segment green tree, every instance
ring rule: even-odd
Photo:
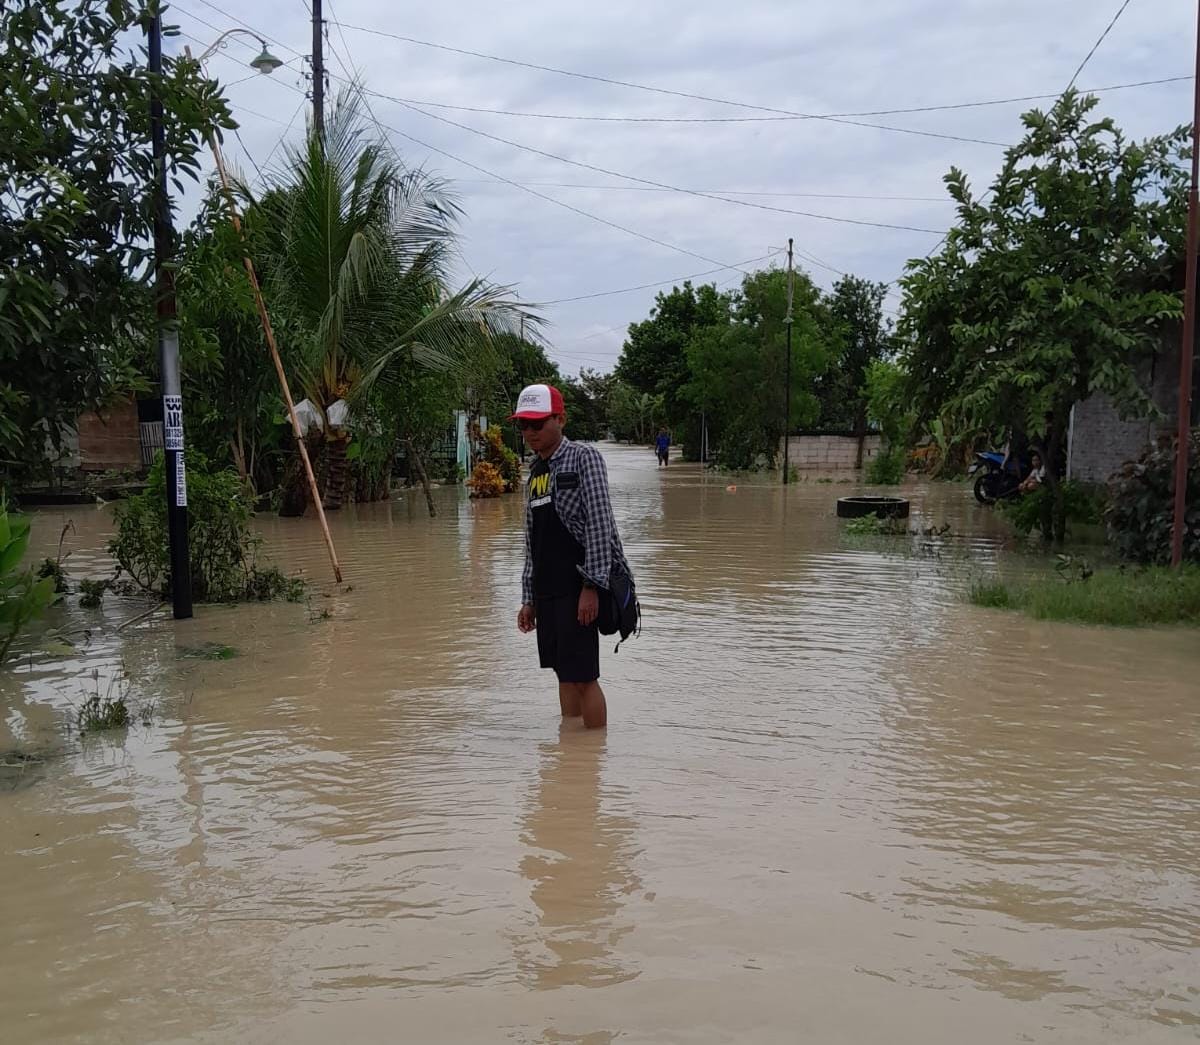
[[[344,499],[351,418],[331,418],[330,409],[336,402],[364,403],[374,380],[414,364],[442,372],[471,369],[474,357],[491,350],[493,335],[511,331],[521,312],[507,291],[475,278],[454,293],[447,290],[459,209],[442,181],[421,170],[405,168],[386,143],[366,139],[367,127],[360,116],[357,91],[344,91],[326,119],[324,141],[310,130],[301,148],[290,148],[278,186],[261,201],[267,304],[290,324],[292,339],[285,347],[287,365],[298,374],[304,393],[323,415],[327,457],[325,507],[338,508]]]
[[[641,444],[649,443],[653,438],[657,425],[663,422],[665,414],[661,397],[638,391],[619,379],[614,379],[609,397],[609,411],[610,425],[617,438]]]
[[[949,415],[959,425],[993,429],[1022,425],[1044,454],[1050,492],[1041,526],[1045,537],[1061,540],[1065,532],[1065,503],[1059,481],[1071,405],[1095,391],[1107,393],[1126,413],[1148,415],[1154,408],[1140,380],[1140,366],[1158,348],[1164,322],[1180,315],[1180,297],[1171,290],[1171,268],[1182,253],[1187,178],[1184,166],[1188,134],[1185,128],[1140,142],[1129,142],[1110,119],[1094,119],[1095,99],[1069,91],[1046,114],[1035,110],[1022,117],[1027,136],[1009,152],[987,198],[974,197],[962,172],[952,168],[945,181],[958,206],[958,219],[939,255],[910,262],[902,283],[906,295],[900,327],[908,397],[923,420]]]
[[[696,288],[688,281],[681,286],[656,295],[655,304],[646,320],[630,325],[615,372],[616,376],[638,392],[661,398],[666,421],[681,434],[689,444],[697,444],[699,425],[694,404],[685,391],[693,379],[687,349],[694,334],[702,329],[728,323],[728,298],[709,283]]]
[[[0,71],[0,197],[0,397],[6,420],[0,427],[0,472],[23,477],[44,467],[46,437],[57,447],[80,413],[140,384],[139,361],[151,341],[150,272],[153,180],[148,99],[153,80],[136,48],[154,6],[151,0],[8,0],[0,9],[4,57]],[[166,59],[161,82],[170,177],[178,188],[183,176],[196,177],[206,133],[234,125],[216,84],[204,79],[195,63]]]
[[[188,439],[217,465],[231,464],[255,490],[270,489],[279,483],[284,424],[283,401],[243,262],[243,241],[231,225],[222,198],[212,194],[183,239],[182,262],[177,279],[184,393],[189,406]],[[253,242],[260,210],[250,209],[245,225],[247,237]],[[277,336],[287,343],[287,329],[276,329]]]
[[[493,339],[498,366],[487,380],[483,406],[484,413],[492,424],[504,424],[511,413],[521,390],[529,384],[546,383],[562,388],[563,377],[557,365],[549,359],[541,342],[517,335],[500,334]],[[513,449],[520,450],[522,443],[516,428],[509,425],[505,438]]]
[[[891,348],[890,324],[884,321],[882,305],[888,285],[869,281],[847,274],[836,282],[831,294],[825,299],[832,328],[833,354],[824,373],[817,380],[815,392],[822,404],[818,425],[824,429],[853,431],[859,438],[858,467],[862,466],[862,449],[868,423],[868,402],[867,375],[872,365],[887,356]]]
[[[705,326],[692,334],[687,350],[688,366],[693,376],[684,393],[694,411],[706,414],[722,463],[731,468],[750,468],[760,456],[774,462],[785,425],[785,411],[789,411],[793,427],[813,423],[821,408],[813,390],[816,377],[824,368],[829,352],[829,321],[818,289],[804,272],[795,273],[794,283],[790,411],[785,398],[787,273],[776,268],[747,275],[739,292],[725,296],[726,321]]]
[[[609,406],[611,378],[588,368],[580,370],[578,378],[564,377],[560,385],[569,424],[569,433],[572,438],[593,441],[603,439],[609,431]]]

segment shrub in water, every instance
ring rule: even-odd
[[[502,430],[497,426],[490,426],[486,434],[486,461],[495,467],[503,480],[505,492],[514,492],[520,484],[521,472],[520,460],[514,451],[504,444]]]
[[[287,579],[276,569],[262,569],[257,561],[261,540],[250,530],[251,492],[232,469],[211,470],[205,457],[191,449],[186,454],[189,524],[188,528],[192,597],[196,602],[229,602],[287,597],[297,599],[296,587],[303,582]],[[145,492],[117,506],[118,533],[108,547],[122,571],[141,589],[166,598],[170,595],[165,479],[165,466],[160,453],[151,470]]]
[[[882,450],[869,461],[867,468],[867,482],[873,485],[899,485],[903,480],[905,472],[906,455],[902,447],[896,446],[891,446],[886,450]]]
[[[1103,518],[1105,499],[1104,491],[1090,484],[1067,480],[1061,484],[1063,493],[1068,527],[1075,525],[1099,524]],[[999,509],[1008,519],[1019,533],[1026,536],[1041,525],[1045,504],[1051,497],[1049,489],[1043,485],[1028,493],[998,501]]]
[[[1127,464],[1110,482],[1108,507],[1104,514],[1110,540],[1123,558],[1141,563],[1164,564],[1170,562],[1173,521],[1175,444],[1173,440],[1147,451],[1136,463]],[[1190,561],[1200,562],[1200,429],[1194,429],[1190,436],[1184,542],[1184,558]]]
[[[104,595],[110,587],[110,583],[107,579],[98,581],[85,579],[79,582],[80,597],[79,605],[84,608],[96,608],[101,606]]]
[[[466,484],[472,489],[471,496],[477,498],[486,498],[497,497],[504,493],[506,488],[506,483],[497,467],[488,461],[481,461],[476,465],[472,477]]]

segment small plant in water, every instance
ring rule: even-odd
[[[1086,558],[1069,554],[1058,554],[1055,569],[1059,577],[1066,583],[1086,582],[1093,576],[1094,571]]]
[[[112,583],[108,580],[96,580],[84,579],[79,582],[80,596],[79,605],[84,608],[96,608],[101,606],[104,595],[109,589]]]
[[[54,593],[59,594],[65,594],[68,590],[65,572],[60,561],[46,557],[36,571],[36,575],[39,579],[54,578]]]
[[[129,708],[123,695],[119,695],[115,698],[101,698],[97,693],[86,699],[78,712],[77,721],[79,732],[83,734],[126,728],[130,722]]]
[[[119,674],[109,679],[106,688],[102,689],[98,670],[92,673],[92,686],[90,691],[85,691],[83,703],[76,709],[76,725],[81,738],[89,735],[127,729],[135,720],[145,727],[152,725],[156,711],[156,703],[148,700],[135,704],[130,698],[130,684],[128,676],[123,667]]]
[[[880,518],[874,514],[847,520],[845,531],[848,535],[859,536],[899,536],[908,534],[907,526],[900,520],[889,518]]]

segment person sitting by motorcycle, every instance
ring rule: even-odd
[[[1037,489],[1045,479],[1045,467],[1039,453],[1035,450],[1031,456],[1031,470],[1018,487],[1020,494],[1029,493]]]

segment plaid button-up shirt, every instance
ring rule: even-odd
[[[611,573],[616,569],[632,577],[617,529],[611,505],[606,466],[601,454],[593,447],[571,441],[564,437],[549,461],[554,506],[563,525],[585,550],[584,562],[578,569],[583,578],[599,588],[609,588]],[[525,561],[522,579],[522,602],[528,605],[534,604],[534,571],[531,551],[532,513],[527,492],[525,515]],[[576,473],[579,482],[568,488],[559,488],[558,475],[565,473]]]

